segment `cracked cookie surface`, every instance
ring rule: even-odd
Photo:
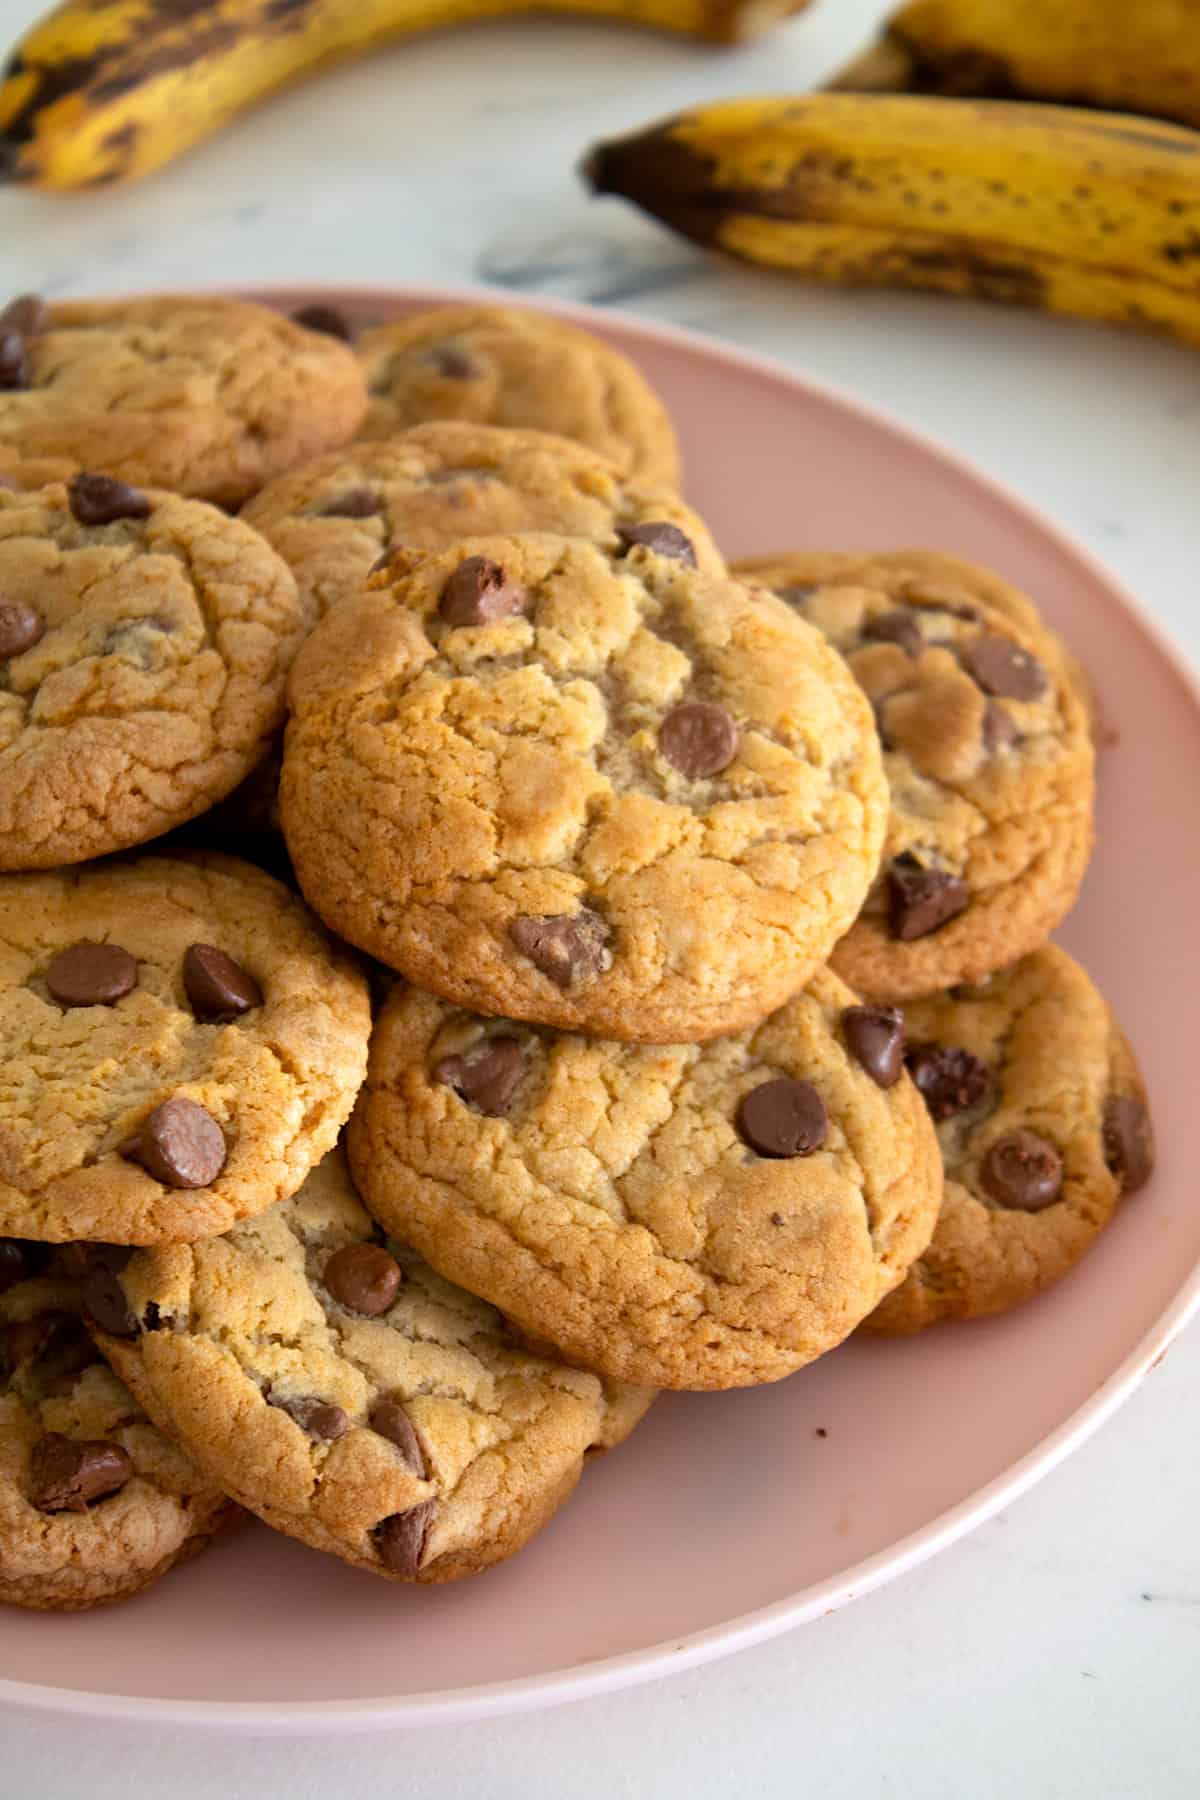
[[[426,424],[379,441],[358,441],[272,481],[245,508],[241,516],[263,534],[293,569],[307,617],[313,622],[341,600],[357,594],[379,557],[390,545],[437,550],[468,536],[538,531],[588,538],[616,549],[618,529],[663,520],[688,536],[700,566],[719,575],[725,566],[702,520],[672,493],[635,485],[601,456],[579,444],[541,432],[453,422]]]
[[[275,473],[350,438],[366,412],[367,398],[361,365],[345,345],[254,304],[215,297],[169,297],[52,304],[45,307],[26,343],[25,385],[0,393],[0,442],[22,458],[60,458],[131,482],[236,505]]]
[[[333,610],[307,641],[293,670],[280,806],[290,853],[305,894],[333,929],[422,986],[477,1009],[638,1041],[690,1042],[759,1020],[811,974],[856,915],[875,873],[888,804],[870,710],[838,656],[782,603],[640,545],[618,556],[583,541],[531,535],[470,540],[445,553],[396,555],[359,598]]]
[[[1063,1277],[1107,1225],[1123,1195],[1138,1190],[1152,1173],[1153,1147],[1145,1090],[1132,1051],[1107,1004],[1083,969],[1057,946],[1047,945],[981,984],[911,1002],[904,1007],[909,1064],[931,1098],[945,1170],[944,1199],[931,1242],[904,1280],[864,1325],[869,1332],[910,1333],[949,1318],[964,1319],[1007,1310]]]
[[[910,576],[901,556],[866,563],[873,585],[846,585],[840,573],[825,585],[821,565],[842,559],[816,556],[754,567],[748,578],[771,585],[841,653],[875,709],[890,795],[890,815],[881,871],[860,916],[830,958],[840,974],[865,996],[897,1001],[984,976],[1033,950],[1071,908],[1085,871],[1092,844],[1093,756],[1086,710],[1043,630],[1018,624],[1016,604],[1003,615],[978,596]]]
[[[377,1576],[436,1583],[477,1572],[519,1549],[570,1494],[589,1449],[613,1445],[633,1427],[654,1398],[525,1350],[492,1307],[442,1279],[410,1249],[383,1237],[360,1203],[338,1150],[314,1170],[299,1193],[219,1239],[136,1254],[119,1275],[131,1312],[128,1337],[100,1340],[154,1417],[186,1446],[201,1468],[268,1523]],[[152,1307],[155,1329],[137,1329]]]
[[[289,890],[252,866],[222,856],[159,857],[59,873],[0,877],[0,1232],[58,1242],[147,1243],[213,1234],[294,1191],[338,1135],[364,1074],[370,1011],[364,979]]]
[[[82,487],[55,484],[32,493],[0,492],[0,869],[51,868],[142,843],[194,817],[233,790],[267,753],[282,723],[286,674],[304,633],[294,577],[261,536],[206,504],[155,491],[94,484]],[[97,490],[103,514],[127,508],[105,522],[81,523]]]
[[[596,337],[545,313],[515,308],[462,305],[431,310],[362,331],[355,345],[365,369],[371,400],[362,436],[381,437],[430,420],[448,419],[549,432],[583,443],[615,464],[621,474],[655,486],[676,487],[680,478],[679,452],[672,424],[660,400],[632,361]]]
[[[129,1597],[202,1548],[236,1509],[150,1421],[92,1344],[80,1322],[78,1285],[46,1246],[0,1238],[0,1603],[40,1610],[81,1610]]]
[[[823,970],[803,993],[754,1030],[698,1046],[630,1047],[462,1013],[415,989],[396,988],[375,1025],[368,1078],[347,1134],[352,1168],[372,1211],[448,1276],[482,1293],[535,1338],[555,1343],[569,1359],[619,1379],[672,1388],[728,1388],[778,1379],[837,1345],[899,1280],[928,1241],[942,1193],[937,1139],[915,1086],[899,1071],[882,1087],[849,1047],[844,1016],[856,998],[832,973]]]

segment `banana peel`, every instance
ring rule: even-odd
[[[0,79],[0,178],[51,189],[83,189],[137,179],[174,158],[262,98],[340,61],[406,35],[488,19],[544,11],[605,18],[731,44],[757,35],[805,5],[808,0],[67,0],[32,28],[12,54]]]
[[[583,169],[596,192],[621,195],[687,237],[742,260],[823,281],[916,289],[980,297],[1088,318],[1155,328],[1200,345],[1200,134],[1148,120],[1040,105],[905,96],[825,94],[739,99],[699,107],[592,150]]]

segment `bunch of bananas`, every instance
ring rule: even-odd
[[[406,35],[491,18],[541,11],[607,18],[729,44],[753,37],[807,4],[807,0],[67,0],[33,28],[12,53],[0,79],[0,177],[53,189],[87,188],[140,177],[173,158],[261,99],[325,67]]]
[[[907,0],[874,43],[824,93],[706,105],[594,150],[584,168],[596,190],[624,195],[685,235],[746,260],[838,283],[886,285],[972,295],[1114,322],[1151,326],[1200,345],[1200,130],[1200,47],[1200,0]]]

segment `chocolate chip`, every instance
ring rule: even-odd
[[[483,1039],[465,1053],[444,1057],[433,1068],[433,1081],[451,1086],[468,1103],[488,1116],[503,1116],[510,1110],[514,1095],[526,1071],[527,1061],[524,1049],[516,1039],[504,1035]]]
[[[679,527],[666,521],[653,521],[644,523],[617,527],[616,533],[622,552],[627,553],[639,546],[690,567],[697,567],[696,552],[691,541]]]
[[[815,585],[788,585],[773,590],[779,598],[803,613],[806,609],[808,600],[819,591]]]
[[[25,336],[18,331],[10,329],[0,329],[0,390],[15,391],[27,389],[30,383],[31,372]]]
[[[905,1053],[905,1062],[911,1077],[924,1099],[931,1117],[936,1123],[975,1106],[989,1094],[992,1084],[991,1074],[986,1064],[964,1049],[930,1042],[921,1042],[910,1046]]]
[[[1110,1096],[1105,1104],[1103,1118],[1103,1142],[1106,1165],[1119,1181],[1122,1192],[1131,1193],[1143,1187],[1153,1172],[1155,1157],[1152,1127],[1148,1110],[1140,1100],[1130,1096]]]
[[[66,1510],[84,1514],[92,1503],[122,1489],[134,1473],[132,1460],[124,1448],[115,1443],[97,1440],[77,1441],[58,1433],[47,1433],[34,1444],[31,1453],[30,1478],[30,1497],[34,1506],[47,1514]]]
[[[23,653],[36,645],[44,635],[45,625],[43,618],[35,609],[22,602],[0,601],[0,659],[7,659]]]
[[[491,559],[480,556],[473,556],[464,560],[445,582],[439,601],[439,615],[450,626],[472,626],[490,623],[525,611],[529,602],[528,590],[519,583],[510,582],[503,567]]]
[[[726,709],[713,703],[696,702],[679,705],[664,719],[658,733],[658,746],[665,759],[689,779],[704,779],[720,773],[734,760],[738,750],[739,734],[737,725]]]
[[[923,937],[944,925],[968,907],[969,895],[966,883],[960,878],[945,871],[923,866],[914,855],[906,852],[894,859],[888,869],[889,921],[892,936],[904,942]]]
[[[738,1108],[737,1120],[739,1131],[747,1143],[761,1155],[772,1158],[788,1158],[811,1155],[824,1143],[828,1128],[828,1116],[820,1095],[811,1083],[786,1078],[776,1078],[761,1084],[743,1097]]]
[[[857,1005],[845,1009],[841,1016],[842,1026],[848,1048],[870,1078],[882,1089],[890,1088],[898,1081],[903,1070],[904,1036],[904,1017],[899,1009],[873,1005]]]
[[[155,1179],[172,1188],[191,1189],[206,1187],[219,1175],[226,1161],[227,1148],[221,1127],[205,1108],[186,1097],[177,1095],[160,1104],[145,1119],[137,1136],[120,1147],[120,1153],[128,1159],[139,1162]]]
[[[962,651],[963,664],[981,689],[989,695],[1025,701],[1036,700],[1046,693],[1049,684],[1045,670],[1035,657],[1010,640],[999,636],[986,635],[976,640]]]
[[[330,306],[317,303],[304,306],[292,312],[291,317],[293,322],[307,329],[348,342],[352,341],[354,333],[348,321],[340,311]]]
[[[37,1359],[46,1347],[63,1320],[63,1314],[45,1313],[33,1318],[9,1325],[0,1335],[3,1357],[7,1371],[12,1375],[22,1366]]]
[[[415,1474],[422,1479],[427,1478],[428,1468],[421,1442],[404,1407],[393,1400],[380,1400],[373,1408],[370,1415],[371,1428],[394,1445]]]
[[[382,499],[369,488],[361,486],[346,491],[331,498],[318,509],[318,516],[360,519],[380,514],[384,509]]]
[[[44,1265],[48,1255],[45,1246],[16,1238],[0,1238],[0,1294],[37,1274]]]
[[[914,615],[910,610],[896,609],[877,616],[867,621],[862,628],[862,637],[867,640],[887,642],[897,645],[909,657],[914,660],[920,657],[925,647],[925,640]]]
[[[343,1436],[350,1426],[349,1416],[341,1407],[312,1396],[284,1399],[270,1395],[268,1403],[287,1413],[303,1429],[315,1438],[325,1441],[334,1441]]]
[[[152,511],[151,502],[147,496],[123,481],[99,473],[81,472],[69,482],[68,492],[71,511],[76,521],[85,526],[99,526],[125,519],[145,519]]]
[[[49,327],[49,311],[41,296],[34,294],[23,294],[13,299],[0,312],[0,332],[16,332],[26,339],[42,335]]]
[[[436,1500],[428,1500],[402,1513],[396,1513],[381,1521],[375,1528],[373,1535],[381,1560],[387,1568],[398,1574],[411,1578],[419,1571],[437,1505]]]
[[[81,1284],[81,1299],[86,1314],[98,1329],[115,1338],[132,1339],[138,1335],[138,1322],[129,1305],[117,1271],[98,1258],[90,1262]]]
[[[981,730],[981,736],[984,749],[990,754],[1013,745],[1019,740],[1021,734],[1017,725],[1008,712],[994,701],[989,700],[985,708]]]
[[[468,380],[476,377],[480,372],[476,363],[459,347],[451,344],[433,346],[425,354],[425,360],[433,366],[439,375],[451,380]]]
[[[380,1316],[391,1306],[402,1284],[403,1273],[396,1259],[381,1247],[367,1243],[355,1243],[339,1249],[326,1263],[323,1276],[324,1285],[335,1300],[350,1310],[369,1317]]]
[[[111,1005],[133,990],[138,980],[138,965],[134,957],[118,945],[82,940],[55,955],[47,968],[45,978],[51,996],[65,1007]]]
[[[1063,1172],[1062,1159],[1055,1147],[1043,1138],[1027,1130],[1018,1130],[996,1140],[985,1155],[981,1170],[981,1183],[986,1192],[1004,1208],[1034,1213],[1053,1205],[1059,1199]]]
[[[263,996],[259,984],[243,967],[214,945],[194,944],[187,949],[183,961],[183,980],[186,996],[197,1019],[206,1022],[230,1022],[262,1004]]]
[[[516,948],[530,959],[538,969],[557,985],[564,989],[583,979],[606,971],[611,965],[611,953],[608,948],[609,928],[602,916],[585,908],[572,915],[520,916],[510,924],[509,935]]]

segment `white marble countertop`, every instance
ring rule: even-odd
[[[1194,535],[1200,360],[1179,347],[977,306],[891,295],[825,293],[709,261],[617,203],[588,201],[572,171],[588,143],[711,95],[809,87],[857,44],[884,9],[877,0],[827,0],[758,47],[725,54],[608,25],[516,20],[404,43],[275,101],[136,190],[65,197],[0,192],[0,290],[76,295],[149,286],[300,281],[498,283],[515,291],[591,301],[707,331],[836,382],[926,428],[1032,498],[1104,558],[1200,663]],[[930,1565],[837,1615],[741,1656],[647,1688],[546,1713],[398,1737],[259,1743],[4,1714],[4,1792],[46,1800],[162,1794],[185,1800],[403,1794],[562,1800],[567,1796],[898,1796],[898,1800],[1191,1799],[1200,1765],[1200,1577],[1195,1524],[1200,1508],[1200,1438],[1195,1429],[1200,1327],[1193,1326],[1121,1413],[1030,1495]],[[0,0],[0,41],[10,42],[39,9],[36,0]]]

